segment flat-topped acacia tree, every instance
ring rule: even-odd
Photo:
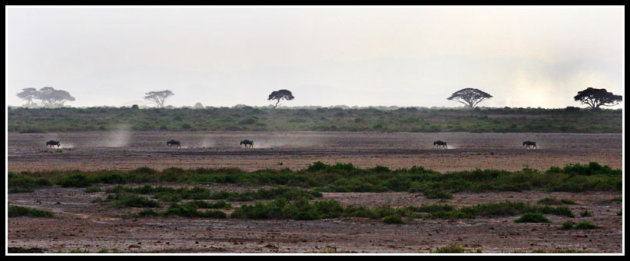
[[[268,100],[277,100],[275,106],[274,104],[274,108],[278,108],[277,107],[279,103],[282,99],[286,100],[290,100],[294,99],[294,97],[291,92],[291,91],[283,89],[282,90],[274,91],[269,95]]]
[[[492,98],[492,96],[485,92],[478,89],[472,88],[466,88],[458,91],[452,94],[447,100],[453,100],[461,103],[465,105],[470,108],[474,108],[477,104],[486,99]]]
[[[144,98],[151,101],[155,102],[157,106],[161,108],[164,107],[165,100],[170,96],[174,95],[174,93],[169,90],[166,90],[162,91],[153,91],[146,93]]]
[[[26,105],[24,106],[29,107],[33,106],[36,104],[32,101],[35,99],[36,99],[38,94],[38,90],[35,88],[24,88],[21,92],[17,94],[18,97],[27,101]]]
[[[69,94],[69,92],[62,90],[57,90],[52,87],[42,87],[35,95],[35,99],[41,100],[42,104],[46,107],[58,107],[63,106],[66,101],[75,101],[75,98]]]
[[[578,94],[574,98],[574,100],[589,105],[591,109],[596,110],[600,109],[600,106],[613,106],[617,104],[622,101],[622,96],[618,95],[615,95],[611,92],[609,92],[605,89],[597,89],[592,87],[588,87],[587,89],[578,92]]]

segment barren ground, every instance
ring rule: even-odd
[[[525,166],[541,169],[575,163],[586,163],[593,161],[616,168],[622,168],[622,134],[513,133],[375,133],[353,132],[125,132],[83,132],[32,134],[8,133],[9,171],[64,169],[131,169],[144,166],[160,169],[169,167],[198,168],[238,167],[247,170],[270,168],[280,168],[303,169],[317,160],[327,163],[350,162],[360,167],[386,166],[392,168],[406,168],[416,165],[439,171],[447,171],[491,168],[509,170],[519,170]],[[448,150],[432,149],[433,141],[438,139],[448,141]],[[51,139],[61,140],[62,149],[50,149],[45,147],[45,142]],[[527,150],[521,146],[522,140],[535,140],[540,148]],[[165,142],[171,138],[182,141],[182,148],[168,148]],[[239,141],[246,138],[254,140],[254,149],[239,147]]]
[[[105,249],[129,252],[215,252],[238,253],[283,252],[298,253],[321,252],[369,252],[426,253],[435,248],[455,244],[462,246],[468,251],[480,249],[485,253],[504,253],[563,250],[603,253],[621,253],[621,227],[622,217],[616,214],[621,208],[621,204],[609,202],[619,193],[609,192],[568,193],[520,192],[482,193],[457,193],[447,204],[462,206],[508,200],[534,203],[544,197],[566,198],[574,200],[578,204],[570,206],[577,218],[546,215],[553,223],[549,224],[533,223],[513,223],[518,216],[494,218],[482,218],[455,220],[434,220],[416,219],[400,225],[386,224],[380,221],[363,218],[328,219],[315,221],[161,218],[149,218],[129,219],[120,217],[122,213],[136,212],[141,209],[118,209],[89,202],[95,198],[104,196],[104,192],[86,194],[83,189],[58,187],[38,190],[33,193],[9,194],[9,204],[50,210],[57,214],[55,218],[41,218],[17,217],[9,219],[9,247],[40,248],[47,252],[69,252],[75,250],[95,252]],[[388,205],[393,207],[437,203],[438,200],[424,198],[421,194],[398,192],[381,193],[324,193],[324,199],[334,199],[349,205],[377,206]],[[562,230],[560,224],[570,220],[574,222],[590,221],[601,227],[590,230]],[[592,217],[580,217],[578,213],[585,208],[592,212]]]
[[[8,204],[49,210],[57,214],[55,218],[14,217],[8,220],[8,247],[40,248],[47,252],[82,250],[94,252],[104,249],[132,252],[180,252],[245,253],[285,252],[298,253],[323,252],[396,252],[426,253],[435,248],[454,244],[462,246],[468,251],[480,249],[485,253],[505,253],[560,250],[602,253],[620,253],[622,249],[622,216],[617,215],[622,205],[609,200],[622,195],[617,192],[550,193],[538,191],[478,193],[456,193],[453,198],[442,203],[460,206],[509,200],[534,203],[544,197],[575,200],[576,205],[569,205],[577,218],[546,215],[553,223],[513,223],[518,216],[453,220],[409,220],[407,224],[395,225],[364,218],[327,219],[314,221],[162,218],[149,217],[136,219],[120,218],[123,214],[140,210],[131,208],[118,209],[90,202],[96,198],[105,196],[105,192],[87,193],[81,188],[62,188],[56,186],[29,193],[8,194]],[[328,163],[349,162],[361,167],[387,166],[391,168],[418,166],[441,171],[487,168],[517,170],[525,166],[540,169],[572,163],[586,163],[593,161],[616,168],[622,165],[621,134],[574,134],[426,133],[275,132],[79,132],[51,134],[30,134],[8,133],[9,171],[56,169],[129,169],[145,166],[160,169],[168,167],[197,168],[237,167],[248,170],[267,168],[284,168],[301,169],[318,160]],[[435,199],[427,199],[419,193],[386,192],[382,193],[324,193],[324,199],[334,199],[345,205],[380,206],[416,206],[440,202]],[[593,222],[600,228],[590,230],[563,230],[560,225],[567,220]],[[261,188],[230,185],[206,186],[213,190],[241,191]],[[60,139],[63,145],[62,149],[47,149],[44,145],[48,139]],[[520,145],[526,139],[535,140],[540,147],[536,150],[525,150]],[[432,142],[437,139],[446,140],[450,147],[446,150],[432,149]],[[246,138],[255,140],[255,149],[238,147],[239,140]],[[167,148],[165,142],[169,139],[182,140],[182,148]],[[587,208],[593,216],[580,217],[578,212]]]

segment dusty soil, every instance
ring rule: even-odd
[[[8,194],[8,204],[49,210],[57,213],[55,218],[14,217],[8,220],[8,247],[40,248],[48,252],[83,250],[94,252],[104,249],[132,252],[260,253],[273,252],[307,253],[312,252],[366,252],[425,253],[435,248],[455,244],[462,246],[468,251],[480,249],[485,253],[504,253],[563,250],[603,253],[620,253],[622,249],[622,216],[616,215],[622,205],[609,200],[622,195],[616,192],[554,193],[538,192],[458,193],[444,203],[463,206],[508,200],[534,203],[544,197],[573,199],[578,204],[569,206],[576,215],[585,207],[593,216],[570,218],[546,214],[553,224],[513,223],[517,216],[463,220],[409,220],[406,224],[396,225],[363,218],[350,218],[312,221],[158,218],[125,219],[120,216],[140,209],[118,209],[90,202],[96,198],[105,196],[104,192],[86,194],[83,189],[54,187],[29,193]],[[131,169],[144,166],[160,169],[170,167],[197,168],[237,167],[248,170],[279,168],[301,169],[318,160],[328,163],[349,162],[361,167],[387,166],[391,168],[419,166],[440,171],[448,171],[487,168],[518,170],[525,166],[541,169],[573,163],[586,163],[593,161],[616,168],[622,168],[622,134],[486,133],[385,133],[339,132],[139,132],[116,131],[32,134],[8,133],[8,171],[64,169]],[[334,199],[346,205],[381,206],[415,206],[439,202],[413,193],[387,192],[383,193],[324,193],[324,199]],[[567,220],[592,222],[601,227],[591,230],[562,230],[560,225]],[[217,184],[210,189],[238,191],[257,188]],[[520,144],[527,139],[537,141],[539,149],[526,150]],[[433,140],[446,140],[450,148],[442,150],[432,148]],[[45,141],[59,138],[62,148],[45,148]],[[239,140],[254,139],[255,148],[239,148]],[[168,148],[165,142],[170,139],[181,140],[182,148]]]
[[[447,171],[490,168],[510,170],[518,170],[526,166],[537,169],[546,169],[552,166],[563,166],[567,164],[595,161],[616,168],[622,168],[622,134],[518,133],[382,133],[348,132],[188,132],[153,131],[146,132],[116,131],[104,132],[82,132],[31,134],[8,133],[8,159],[9,171],[64,169],[130,169],[145,166],[161,169],[169,167],[196,168],[238,167],[247,170],[254,170],[266,168],[281,168],[302,169],[316,161],[322,161],[326,163],[349,162],[361,167],[387,166],[391,168],[410,167],[416,165],[440,171]],[[433,141],[438,139],[448,141],[448,150],[433,149]],[[537,141],[538,149],[525,149],[521,146],[524,139]],[[165,142],[171,138],[182,141],[182,148],[168,148]],[[51,139],[61,140],[62,148],[46,148],[45,142]],[[243,139],[252,139],[255,143],[254,148],[241,148],[238,142]]]
[[[612,192],[563,193],[526,192],[476,193],[459,193],[445,203],[460,206],[509,200],[534,203],[544,197],[566,198],[574,200],[578,204],[569,206],[576,215],[576,219],[546,214],[553,224],[531,223],[513,223],[517,216],[496,218],[479,218],[467,220],[409,220],[407,224],[394,225],[364,218],[347,218],[312,221],[161,218],[142,218],[136,219],[120,218],[123,214],[141,210],[132,208],[120,209],[89,202],[96,198],[105,196],[104,192],[86,194],[83,189],[53,187],[29,193],[9,194],[9,204],[50,210],[57,214],[55,218],[14,217],[8,220],[8,247],[39,248],[47,252],[69,252],[75,250],[95,252],[105,249],[129,252],[169,252],[246,253],[287,252],[291,253],[352,252],[426,253],[435,248],[455,244],[462,246],[468,251],[480,249],[485,253],[505,253],[564,250],[604,253],[620,253],[622,249],[622,217],[617,215],[622,204],[609,201],[620,194]],[[335,199],[347,205],[380,206],[416,206],[438,202],[438,200],[424,198],[421,194],[391,192],[387,193],[324,193],[324,199]],[[601,227],[591,230],[562,230],[561,223],[568,221],[590,221]],[[214,190],[244,190],[236,186],[209,186]],[[592,213],[592,217],[579,217],[578,213],[586,208]]]

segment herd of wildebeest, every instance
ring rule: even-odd
[[[439,149],[447,149],[447,142],[441,140],[437,140],[433,142],[433,147]],[[537,149],[536,142],[528,140],[522,143],[522,146],[527,149],[532,148]],[[240,142],[240,146],[248,147],[253,148],[254,144],[253,140],[245,139]],[[177,146],[175,147],[181,147],[181,142],[173,139],[166,142],[167,147]],[[50,140],[46,142],[46,147],[51,147],[55,146],[60,147],[61,145],[60,141]]]

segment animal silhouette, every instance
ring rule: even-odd
[[[177,141],[172,139],[166,142],[167,146],[171,147],[174,146],[180,147],[181,146],[180,141]]]
[[[433,146],[439,148],[445,148],[446,150],[447,146],[447,143],[445,141],[437,140],[438,141],[434,141]]]
[[[254,144],[255,143],[251,140],[245,139],[240,142],[241,147],[243,144],[246,147],[248,147],[248,145],[253,148]]]
[[[46,146],[49,147],[50,147],[57,145],[55,146],[60,147],[60,141],[50,140],[46,142]]]
[[[537,147],[536,142],[531,141],[527,140],[522,143],[522,147],[523,145],[526,149],[531,148],[536,148],[537,150]]]

